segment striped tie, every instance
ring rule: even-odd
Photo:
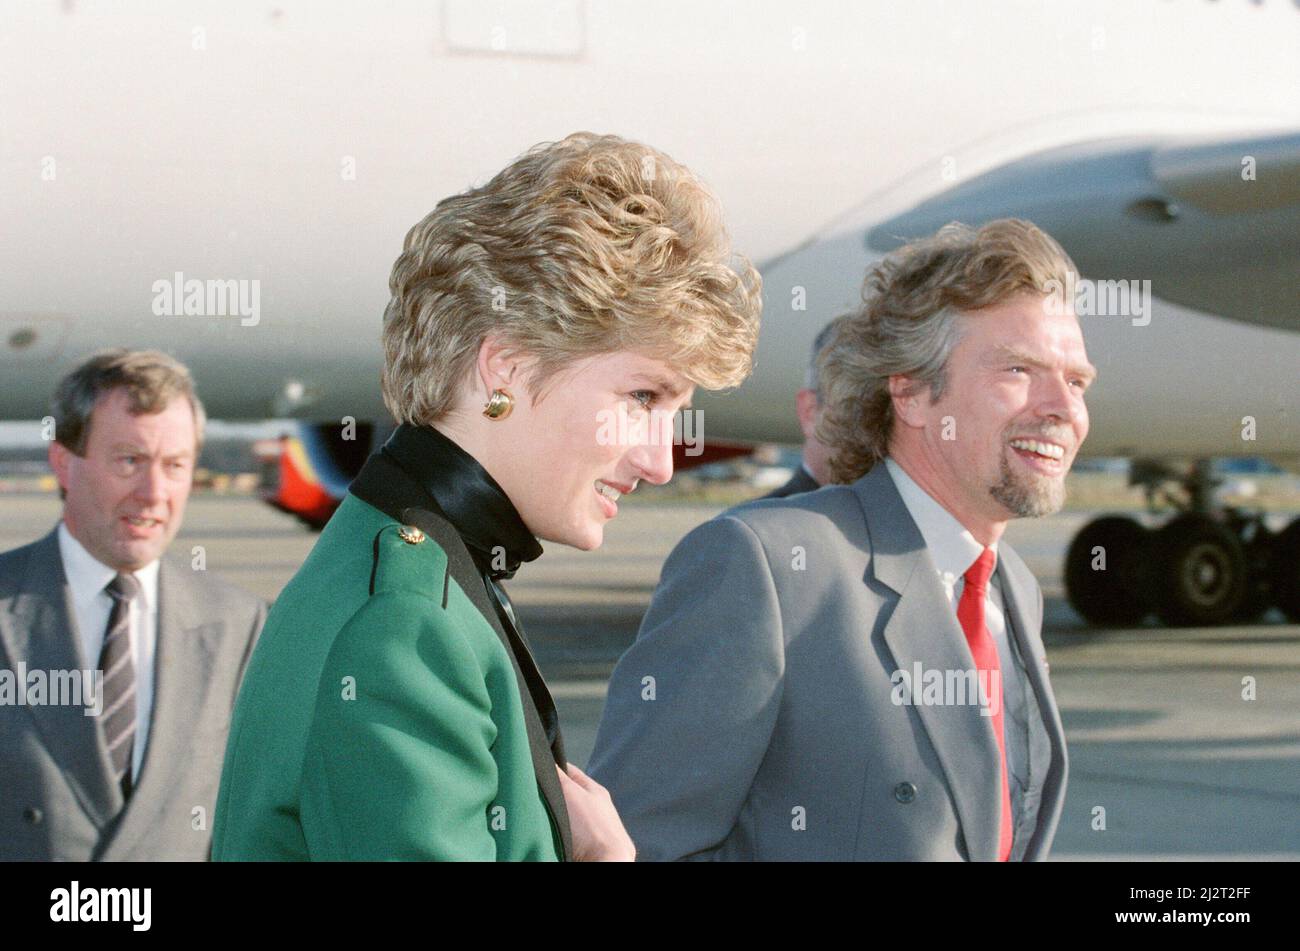
[[[124,797],[129,799],[132,787],[131,764],[136,723],[135,682],[130,633],[130,602],[140,594],[140,585],[133,575],[119,573],[104,589],[114,600],[99,661],[99,669],[103,671],[103,708],[100,719],[115,779],[120,783]]]

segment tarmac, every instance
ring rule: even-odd
[[[1067,797],[1052,853],[1053,860],[1300,860],[1300,629],[1273,610],[1257,625],[1168,629],[1152,622],[1134,629],[1091,629],[1065,602],[1061,564],[1071,537],[1092,513],[1065,512],[1047,519],[1013,521],[1005,537],[1039,579],[1045,598],[1044,638],[1071,757]],[[642,501],[623,503],[598,552],[581,552],[551,544],[538,561],[525,565],[507,587],[556,699],[571,760],[584,766],[594,743],[608,676],[621,653],[632,641],[671,547],[692,527],[722,510],[717,506]],[[302,563],[317,537],[291,518],[248,496],[193,495],[171,554],[189,559],[201,545],[207,568],[271,601]],[[30,493],[0,495],[0,551],[37,539],[53,527],[61,511],[57,496]],[[1255,699],[1243,699],[1243,678],[1254,678]]]

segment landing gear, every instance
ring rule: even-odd
[[[1148,530],[1130,517],[1106,516],[1087,524],[1071,543],[1065,566],[1066,592],[1073,607],[1091,624],[1123,626],[1137,625],[1152,611],[1168,626],[1209,625],[1257,620],[1275,603],[1294,620],[1300,621],[1300,518],[1279,536],[1271,535],[1260,516],[1212,504],[1214,481],[1207,461],[1199,461],[1185,477],[1158,463],[1134,461],[1130,481],[1145,486],[1150,508],[1157,509],[1159,502],[1181,510],[1159,530]],[[1169,482],[1181,483],[1182,497],[1167,490]]]
[[[1225,525],[1199,513],[1183,513],[1154,533],[1152,540],[1153,595],[1156,612],[1165,623],[1171,626],[1209,626],[1223,623],[1233,618],[1243,602],[1247,586],[1247,565],[1243,546]]]
[[[1074,538],[1066,558],[1065,585],[1070,604],[1090,623],[1103,626],[1132,626],[1140,623],[1150,610],[1143,582],[1148,531],[1131,517],[1107,516],[1089,523]]]
[[[1292,622],[1300,623],[1300,517],[1273,539],[1270,578],[1273,599]]]

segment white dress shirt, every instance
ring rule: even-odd
[[[887,457],[885,463],[905,505],[921,533],[941,584],[955,616],[964,586],[964,574],[980,556],[984,547],[954,516],[915,482],[896,461]],[[1001,565],[995,562],[995,573],[989,584],[985,604],[985,623],[997,646],[1003,690],[1004,738],[1015,819],[1019,819],[1021,798],[1027,785],[1028,727],[1024,692],[1026,680],[1018,649],[1009,636],[999,579]],[[996,541],[990,548],[997,550]]]
[[[119,572],[100,562],[83,547],[61,520],[57,530],[61,559],[71,592],[83,669],[93,669],[97,666],[114,600],[104,588]],[[136,723],[132,759],[132,775],[133,781],[139,774],[148,738],[154,693],[154,662],[156,646],[159,560],[155,561],[132,574],[141,584],[141,594],[131,602],[130,632],[135,681]]]

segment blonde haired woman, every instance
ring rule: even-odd
[[[750,370],[760,311],[759,275],[742,259],[733,259],[715,200],[689,170],[651,148],[612,137],[579,133],[532,149],[483,186],[444,200],[410,231],[392,273],[384,329],[383,399],[400,425],[383,449],[371,457],[300,571],[277,600],[248,668],[232,722],[214,828],[213,859],[627,859],[634,850],[605,790],[566,762],[553,704],[500,582],[543,552],[538,539],[594,550],[623,493],[671,478],[671,420],[697,387],[737,386]]]

